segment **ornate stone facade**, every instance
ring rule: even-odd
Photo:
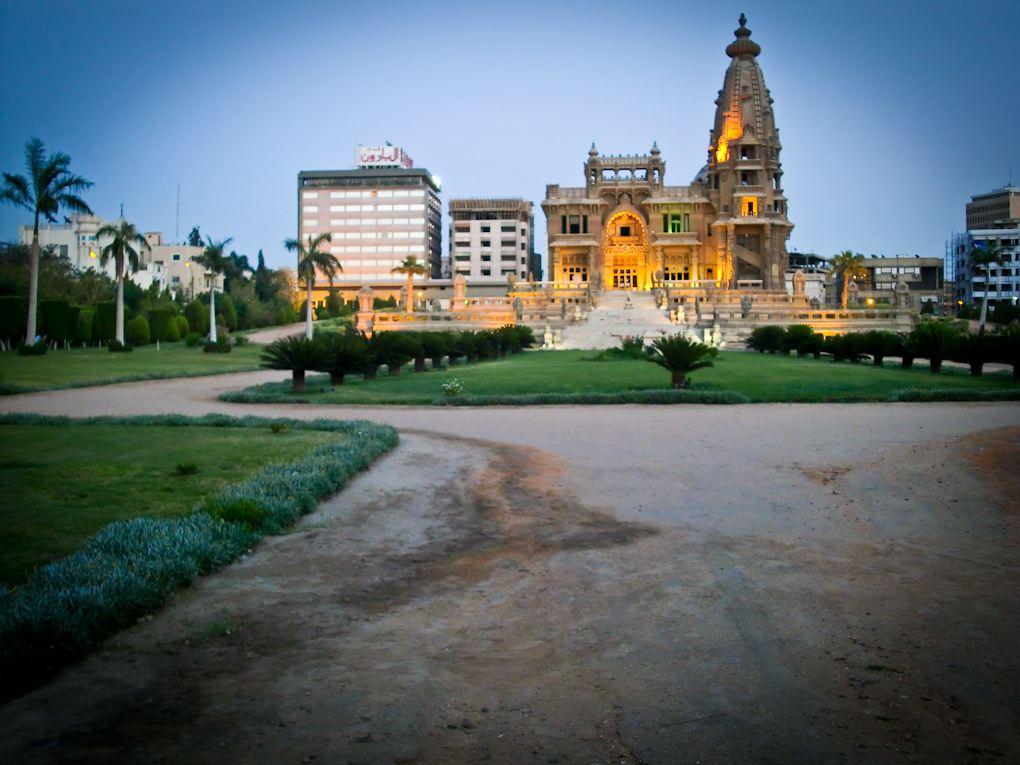
[[[548,184],[542,207],[547,219],[550,282],[585,282],[595,289],[650,289],[663,283],[726,288],[755,287],[784,291],[787,262],[786,242],[794,225],[789,222],[781,181],[780,144],[769,93],[756,58],[760,52],[742,14],[734,40],[725,50],[732,60],[716,102],[716,116],[709,143],[707,163],[689,186],[665,186],[665,163],[655,143],[647,155],[602,156],[593,143],[584,166],[585,187],[567,188]]]

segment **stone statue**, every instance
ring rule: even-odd
[[[854,306],[858,303],[859,297],[858,298],[859,288],[855,280],[850,280],[848,287],[848,307]]]
[[[712,345],[718,348],[722,346],[721,333],[721,329],[719,323],[714,323],[712,329]]]
[[[453,296],[451,302],[451,310],[456,310],[463,309],[466,305],[467,280],[464,274],[458,272],[453,280]]]
[[[803,270],[798,269],[794,273],[792,278],[793,296],[797,298],[802,298],[805,296],[806,278]]]
[[[374,293],[371,287],[366,284],[357,293],[358,309],[355,319],[355,328],[359,331],[371,336],[374,326]]]
[[[508,292],[514,291],[516,287],[517,278],[515,274],[509,273],[507,276],[508,288]]]
[[[895,295],[896,307],[902,309],[908,309],[912,306],[912,302],[909,285],[905,282],[907,281],[900,279],[895,288]]]
[[[686,324],[687,320],[684,305],[682,303],[678,304],[675,314],[676,316],[676,323],[681,324]]]
[[[809,304],[812,310],[819,310],[821,305],[820,300],[816,297],[812,297],[809,302]]]
[[[579,322],[583,319],[583,315],[582,310],[580,304],[574,304],[573,317],[575,322]]]
[[[628,292],[625,299],[625,303],[623,307],[625,309],[633,309],[632,299],[630,293]]]
[[[742,295],[740,302],[742,318],[747,319],[753,305],[753,300],[750,295]]]
[[[543,348],[553,348],[553,331],[548,321],[545,325],[543,336]]]

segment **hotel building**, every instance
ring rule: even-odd
[[[471,283],[506,282],[508,275],[523,280],[528,278],[533,258],[533,225],[532,202],[522,199],[451,199],[449,204],[450,222],[449,243],[451,276],[465,275]]]
[[[438,179],[424,168],[414,168],[409,156],[397,147],[357,147],[355,169],[324,171],[303,171],[298,174],[298,230],[301,241],[327,231],[331,236],[330,249],[340,260],[343,270],[336,283],[372,283],[404,278],[393,274],[391,270],[409,256],[414,256],[429,269],[428,278],[439,278],[441,268],[441,210]]]

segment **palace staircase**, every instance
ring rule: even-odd
[[[587,320],[581,323],[569,325],[563,329],[561,349],[601,349],[619,346],[621,338],[627,336],[640,336],[650,340],[665,334],[674,334],[678,329],[669,323],[665,310],[657,308],[651,292],[606,291],[599,295],[595,305],[587,315]],[[627,308],[629,294],[631,307]]]

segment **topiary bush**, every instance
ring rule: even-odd
[[[987,335],[968,334],[964,333],[957,337],[950,351],[950,358],[955,361],[968,364],[972,376],[982,376],[984,364],[993,360],[994,348],[994,342],[991,336]]]
[[[94,309],[82,308],[79,313],[74,338],[75,342],[84,344],[88,344],[92,342],[94,338],[93,333],[94,318],[96,313]]]
[[[170,341],[170,326],[174,324],[174,331],[177,332],[176,321],[176,317],[174,311],[168,308],[152,308],[147,313],[147,319],[149,324],[150,336],[151,340],[165,342]],[[177,333],[177,340],[181,336]]]
[[[144,316],[138,316],[126,322],[125,327],[125,338],[128,344],[135,346],[147,345],[150,341],[150,330],[148,322]]]
[[[910,341],[917,357],[928,358],[930,365],[930,369],[933,374],[940,371],[944,360],[950,356],[960,334],[959,330],[954,323],[937,320],[924,320],[910,334]]]
[[[190,332],[185,336],[184,340],[186,347],[196,347],[202,343],[202,338],[199,334],[194,332]]]
[[[796,352],[799,358],[808,354],[813,345],[809,345],[812,341],[812,337],[817,333],[808,325],[797,324],[786,327],[780,342],[780,351],[784,354],[788,354],[791,352]]]
[[[7,295],[0,297],[0,340],[11,346],[24,339],[27,328],[27,300],[21,296]]]
[[[77,325],[79,309],[70,305],[67,300],[48,300],[39,302],[39,325],[41,329],[40,334],[44,335],[49,340],[62,344],[73,339]]]
[[[179,326],[176,320],[177,317],[171,317],[171,319],[167,324],[165,337],[163,339],[167,342],[179,342],[182,337],[180,333]]]
[[[195,332],[203,337],[209,333],[209,307],[196,298],[189,302],[185,311],[185,316],[188,322],[190,331]]]
[[[188,320],[185,316],[182,315],[175,317],[175,320],[180,338],[184,338],[191,333],[190,325]]]
[[[760,353],[776,353],[782,350],[785,333],[785,329],[777,325],[768,325],[755,328],[751,333],[746,342],[748,348],[756,351]]]
[[[115,338],[116,330],[116,303],[112,301],[101,302],[96,305],[96,314],[94,320],[93,336],[96,341],[105,342],[111,341]]]

